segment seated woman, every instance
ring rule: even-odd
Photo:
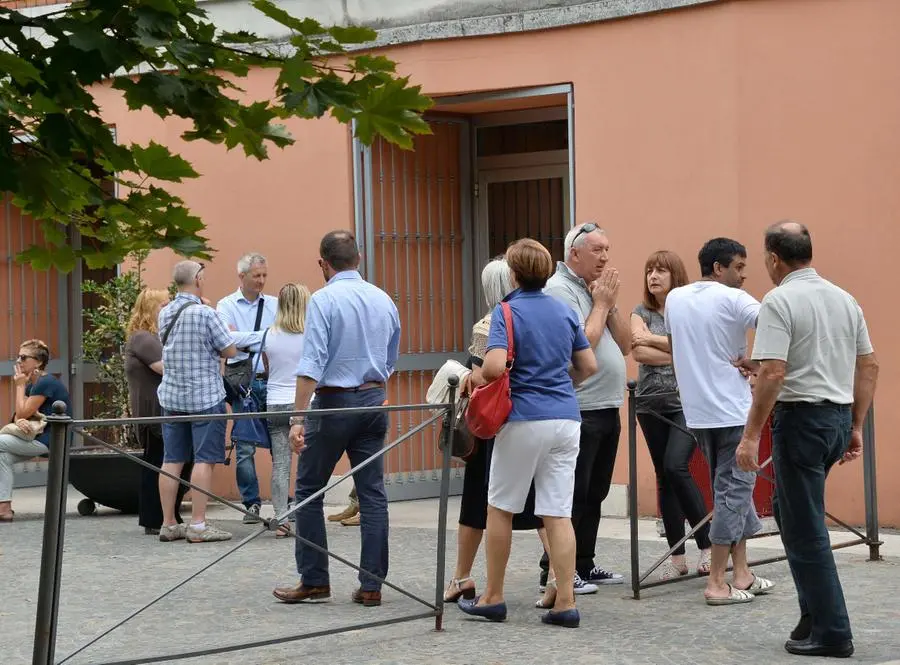
[[[497,432],[491,458],[486,536],[487,584],[483,596],[458,601],[461,611],[495,621],[505,621],[508,612],[504,598],[504,579],[510,551],[513,515],[523,510],[533,479],[535,488],[535,514],[542,518],[547,534],[551,564],[558,585],[551,610],[542,617],[543,623],[575,628],[581,623],[574,596],[575,562],[575,537],[571,521],[575,466],[578,453],[581,419],[574,386],[597,371],[596,359],[573,310],[542,291],[554,268],[549,250],[532,238],[513,242],[506,254],[515,290],[506,299],[512,311],[514,359],[510,373],[512,409],[507,423]],[[488,383],[501,377],[506,370],[507,348],[507,327],[501,304],[493,313],[482,373]]]
[[[61,381],[45,372],[50,358],[49,348],[42,340],[32,339],[22,343],[15,366],[15,412],[13,421],[21,432],[21,436],[14,434],[0,434],[0,522],[10,522],[15,518],[11,503],[13,482],[13,464],[49,453],[50,433],[48,429],[36,435],[36,423],[33,419],[36,414],[53,415],[52,406],[57,400],[66,403],[66,412],[71,416],[71,403],[69,393]]]

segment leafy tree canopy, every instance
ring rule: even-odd
[[[132,252],[167,247],[185,255],[208,258],[212,249],[203,233],[205,224],[163,185],[199,177],[189,162],[160,144],[118,144],[100,113],[90,88],[106,81],[122,93],[130,110],[149,108],[160,118],[181,117],[191,122],[181,137],[241,148],[248,157],[265,160],[272,145],[283,149],[295,142],[281,122],[289,117],[319,118],[328,113],[343,124],[356,120],[356,135],[367,144],[377,136],[409,149],[414,135],[430,133],[421,115],[432,103],[419,88],[395,73],[395,64],[384,56],[352,53],[353,46],[373,41],[376,33],[363,27],[328,27],[308,18],[295,18],[268,0],[250,0],[251,5],[289,31],[289,42],[276,45],[249,31],[228,32],[218,29],[194,0],[83,0],[43,15],[0,6],[0,192],[11,192],[14,204],[37,221],[47,247],[34,245],[17,257],[38,269],[71,270],[80,256],[91,267],[115,265]],[[238,84],[254,67],[278,70],[270,99],[247,99]],[[65,226],[70,224],[81,233],[83,248],[69,247]],[[109,197],[111,182],[120,185],[118,198]]]

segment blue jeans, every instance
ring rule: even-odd
[[[850,622],[825,523],[824,495],[826,478],[832,466],[839,461],[849,446],[851,423],[850,407],[841,405],[779,404],[775,410],[772,427],[776,490],[774,511],[797,592],[801,613],[811,618],[811,640],[828,645],[840,644],[852,638]]]
[[[362,413],[353,415],[311,416],[306,419],[305,428],[306,449],[299,455],[295,499],[298,504],[325,487],[343,453],[347,452],[351,465],[356,466],[382,449],[388,425],[387,413]],[[384,579],[387,575],[389,558],[387,501],[383,476],[383,459],[380,458],[354,474],[354,482],[360,506],[361,526],[361,546],[360,567]],[[295,553],[297,568],[304,586],[329,586],[329,557],[296,540]],[[320,496],[295,512],[297,534],[323,548],[328,548],[323,509],[323,497]],[[324,409],[381,406],[386,398],[382,388],[363,391],[318,395],[313,408]],[[361,573],[359,579],[363,591],[379,591],[380,583]]]
[[[261,505],[258,480],[255,467],[255,461],[256,443],[242,441],[234,441],[236,460],[236,479],[239,492],[244,506],[248,508],[253,505]],[[260,411],[266,411],[267,383],[263,380],[255,378],[251,385],[251,390],[254,396],[258,400]],[[240,412],[241,408],[240,401],[232,404],[232,412]]]

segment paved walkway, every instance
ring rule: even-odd
[[[645,591],[641,601],[633,601],[626,586],[603,587],[599,594],[578,598],[583,620],[579,631],[543,627],[532,604],[536,598],[538,542],[532,533],[517,533],[507,579],[511,615],[506,625],[470,620],[450,606],[442,633],[434,633],[431,619],[178,662],[209,665],[271,665],[291,663],[442,665],[662,664],[797,663],[781,646],[796,617],[796,601],[785,563],[765,566],[764,573],[779,585],[775,593],[744,606],[712,608],[702,603],[702,581],[694,580]],[[386,591],[382,608],[363,608],[350,603],[349,594],[356,587],[355,574],[339,564],[332,565],[334,602],[326,605],[284,606],[269,595],[274,584],[295,582],[291,542],[264,534],[70,661],[74,665],[94,664],[286,636],[416,613],[424,607],[393,591]],[[230,543],[201,545],[165,544],[141,534],[134,517],[108,513],[86,518],[74,513],[78,495],[73,490],[67,526],[57,661],[225,551]],[[0,633],[3,665],[30,662],[40,551],[42,489],[16,492],[17,523],[0,525]],[[865,547],[840,550],[837,557],[854,625],[857,663],[883,664],[900,657],[900,602],[895,594],[900,573],[900,536],[887,535],[884,562],[867,563]],[[391,504],[391,580],[418,595],[433,597],[437,504],[434,500]],[[598,563],[626,574],[629,560],[627,520],[606,519],[598,543]],[[329,525],[331,549],[353,560],[358,557],[359,529]],[[650,520],[641,523],[642,565],[647,567],[665,548]],[[232,511],[216,509],[214,519],[240,537],[253,532]],[[771,556],[780,548],[775,538],[752,542],[751,557]],[[448,574],[452,572],[455,532],[448,537]],[[454,519],[459,505],[454,499],[449,512]],[[483,583],[483,561],[478,560],[479,582]]]

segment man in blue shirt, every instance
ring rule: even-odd
[[[241,384],[246,388],[248,384],[262,412],[266,410],[266,376],[263,365],[259,362],[259,372],[253,371],[257,361],[254,351],[258,351],[264,331],[274,323],[277,307],[277,298],[264,296],[262,292],[267,278],[267,263],[265,257],[256,253],[248,253],[240,258],[237,264],[237,272],[241,285],[235,292],[221,299],[216,308],[225,325],[233,332],[232,336],[239,350],[237,354],[226,362],[225,377],[232,385]],[[255,524],[260,522],[259,513],[261,501],[259,494],[259,485],[255,467],[256,443],[238,440],[234,441],[236,457],[236,477],[238,489],[244,505],[250,512],[243,517],[244,524]],[[242,403],[238,400],[232,400],[232,411],[240,411]]]
[[[315,293],[308,304],[304,353],[297,370],[296,410],[307,410],[314,391],[317,397],[313,409],[326,409],[381,406],[385,399],[385,384],[393,372],[399,353],[400,323],[397,307],[385,292],[363,280],[358,271],[360,257],[354,236],[346,231],[332,231],[320,243],[320,265],[327,285]],[[299,457],[295,499],[299,503],[324,487],[345,451],[354,467],[382,449],[388,425],[386,412],[347,415],[291,417],[291,443]],[[388,512],[383,477],[383,461],[381,457],[356,473],[354,479],[361,511],[361,568],[384,579],[388,571]],[[274,596],[285,603],[321,602],[331,598],[327,556],[296,540],[295,556],[301,579],[297,586],[274,589]],[[297,534],[323,548],[327,547],[322,496],[296,511]],[[360,588],[353,592],[352,601],[367,606],[381,605],[381,584],[360,572]]]

